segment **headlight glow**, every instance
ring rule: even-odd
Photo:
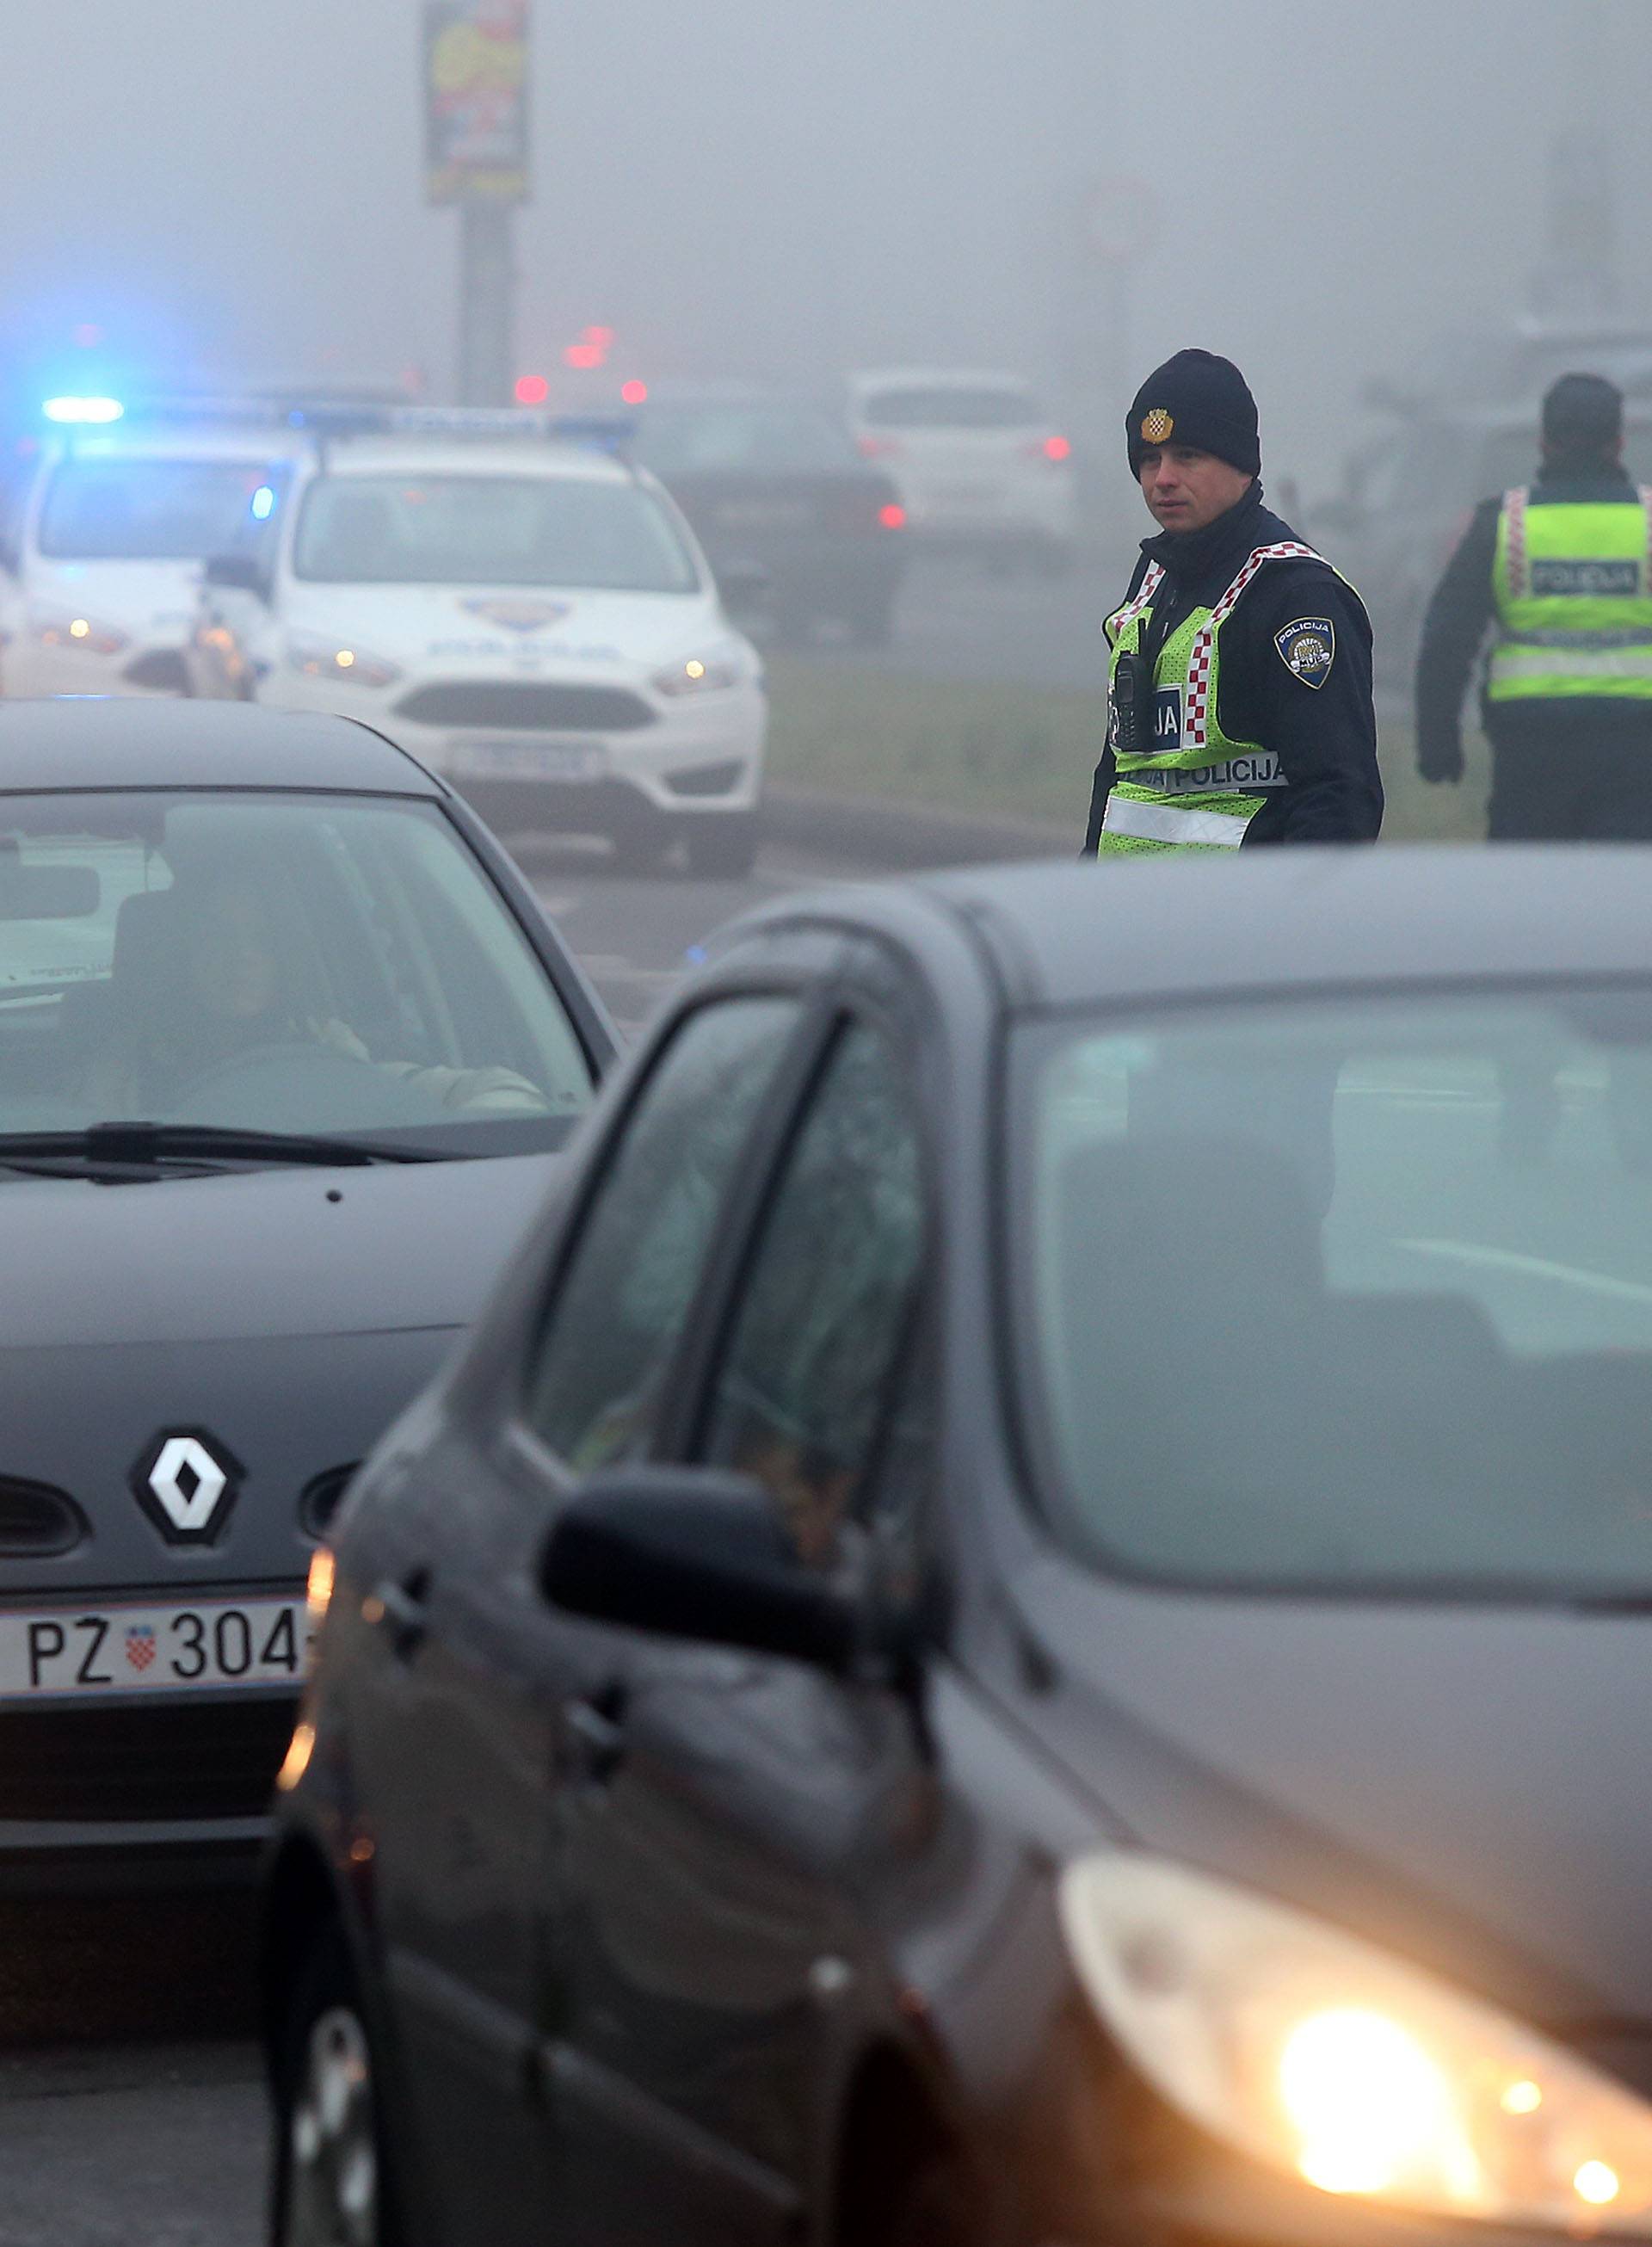
[[[746,675],[745,667],[735,652],[712,651],[703,654],[693,654],[679,663],[668,666],[653,675],[652,683],[660,694],[675,697],[728,689],[739,685]]]
[[[311,1555],[306,1583],[306,1603],[309,1621],[312,1629],[318,1628],[325,1615],[331,1599],[335,1579],[335,1561],[331,1550],[324,1545],[316,1547]]]
[[[332,680],[368,688],[385,688],[393,684],[402,676],[400,667],[351,643],[296,636],[288,641],[288,659],[292,666],[308,678]]]
[[[69,646],[81,652],[107,656],[119,653],[131,645],[130,635],[114,626],[102,625],[82,615],[37,616],[33,626],[41,645],[51,647]]]
[[[1330,2194],[1357,2195],[1426,2213],[1553,2230],[1571,2235],[1652,2231],[1652,2106],[1559,2043],[1427,1972],[1309,1916],[1169,1861],[1117,1852],[1079,1860],[1062,1875],[1059,1906],[1069,1950],[1082,1985],[1111,2036],[1164,2098],[1190,2120],[1241,2152]]]

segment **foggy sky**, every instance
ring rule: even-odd
[[[1260,398],[1266,468],[1323,489],[1369,420],[1358,394],[1371,372],[1401,373],[1442,331],[1495,325],[1518,311],[1542,239],[1546,146],[1556,126],[1594,122],[1615,151],[1628,312],[1652,316],[1645,224],[1652,197],[1652,0],[536,0],[536,200],[518,218],[520,366],[554,372],[561,346],[590,321],[618,330],[617,374],[756,373],[819,382],[854,365],[929,360],[1023,368],[1063,396],[1063,410],[1115,428],[1140,373],[1184,342],[1229,352]],[[0,297],[13,351],[37,350],[85,321],[174,372],[385,376],[420,363],[441,396],[452,381],[455,218],[423,204],[417,0],[0,0]],[[1096,181],[1123,176],[1152,186],[1128,281],[1128,333],[1106,332],[1119,283],[1082,244],[1079,215]]]

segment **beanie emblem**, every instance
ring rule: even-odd
[[[1162,445],[1173,433],[1175,423],[1173,416],[1164,407],[1155,407],[1145,415],[1141,424],[1141,434],[1144,441],[1150,445]]]

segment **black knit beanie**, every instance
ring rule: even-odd
[[[1143,450],[1174,442],[1211,454],[1254,477],[1261,470],[1258,414],[1255,400],[1239,370],[1230,360],[1198,348],[1178,352],[1150,376],[1139,390],[1125,420],[1130,469],[1138,477]]]

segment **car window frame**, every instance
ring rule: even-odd
[[[687,1024],[715,1006],[753,1000],[782,999],[798,1002],[798,1017],[786,1038],[773,1078],[758,1103],[735,1174],[729,1184],[663,1378],[665,1392],[672,1395],[702,1311],[718,1298],[716,1281],[727,1253],[731,1220],[738,1221],[752,1175],[767,1176],[775,1144],[783,1143],[804,1088],[810,1081],[831,1014],[817,976],[775,964],[699,988],[658,1025],[618,1100],[599,1123],[600,1139],[560,1218],[546,1267],[536,1283],[532,1315],[524,1321],[509,1378],[502,1431],[508,1446],[559,1500],[573,1494],[584,1479],[541,1434],[531,1418],[531,1383],[538,1353],[599,1198],[610,1180],[638,1109]],[[673,1455],[661,1438],[676,1425],[679,1414],[668,1407],[652,1431],[644,1457],[650,1461]]]
[[[677,1409],[662,1416],[650,1458],[663,1463],[702,1465],[718,1377],[730,1349],[747,1287],[761,1258],[769,1219],[788,1180],[791,1164],[840,1044],[857,1028],[870,1028],[882,1039],[904,1089],[916,1140],[923,1208],[918,1268],[912,1305],[887,1368],[864,1472],[865,1485],[874,1490],[902,1386],[916,1372],[939,1379],[937,1291],[933,1284],[942,1250],[939,1160],[922,1094],[921,1072],[913,1065],[897,1009],[876,998],[865,986],[841,981],[829,994],[807,1070],[794,1087],[784,1124],[764,1150],[764,1161],[748,1163],[734,1185],[668,1380]],[[932,1552],[932,1492],[921,1506],[923,1542]]]

